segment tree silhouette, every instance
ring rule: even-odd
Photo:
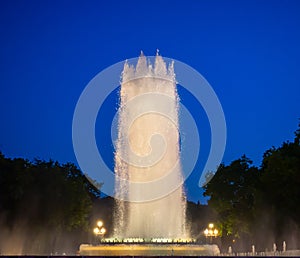
[[[51,160],[47,161],[36,159],[32,162],[21,158],[15,159],[5,158],[3,154],[0,154],[0,212],[1,224],[7,228],[7,232],[12,232],[16,226],[22,224],[22,228],[25,232],[29,230],[28,239],[44,232],[52,232],[44,238],[51,250],[51,238],[61,235],[67,232],[73,232],[77,230],[85,231],[89,229],[89,218],[91,213],[93,201],[99,197],[100,193],[74,164],[69,163],[61,165],[57,162]],[[27,246],[23,247],[29,252],[32,252],[30,240]],[[47,247],[38,249],[41,252],[46,251]],[[5,234],[1,236],[5,239]]]
[[[278,246],[282,245],[283,240],[289,240],[290,247],[299,248],[299,244],[293,240],[300,238],[300,208],[299,204],[300,196],[300,146],[299,142],[300,136],[300,123],[298,128],[295,133],[295,137],[293,142],[285,142],[278,148],[272,147],[264,153],[261,168],[251,166],[252,161],[245,156],[232,162],[228,166],[221,164],[212,180],[204,187],[205,191],[205,195],[210,197],[208,204],[217,212],[219,225],[221,230],[223,241],[227,246],[233,244],[232,240],[234,239],[236,244],[244,242],[248,243],[250,242],[254,243],[261,248],[272,245],[276,241]]]

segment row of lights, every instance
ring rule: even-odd
[[[102,241],[100,242],[109,243],[192,243],[196,242],[196,240],[191,238],[183,239],[160,238],[153,238],[149,239],[139,238],[120,238],[122,239],[114,238],[106,238]]]
[[[219,233],[218,229],[215,228],[213,223],[210,223],[206,229],[204,231],[204,235],[207,237],[216,237],[220,234]],[[98,220],[96,226],[93,231],[95,235],[102,236],[103,238],[104,234],[105,236],[106,230],[104,226],[104,223],[100,220]]]

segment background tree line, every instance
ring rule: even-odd
[[[60,164],[51,160],[47,161],[36,159],[32,162],[21,158],[9,159],[0,152],[0,254],[75,254],[81,243],[96,243],[100,240],[92,232],[98,218],[104,221],[108,236],[112,233],[113,225],[113,210],[115,202],[112,197],[100,197],[100,192],[73,163]],[[212,219],[213,213],[207,205],[196,204],[188,201],[188,215],[192,234],[197,236]]]
[[[98,241],[92,233],[92,229],[99,218],[104,221],[109,235],[113,228],[112,218],[114,203],[114,199],[110,197],[100,198],[100,192],[84,175],[75,165],[70,163],[62,164],[52,161],[45,161],[37,159],[32,162],[21,158],[9,159],[0,152],[0,254],[24,254],[75,253],[81,243],[94,243]],[[256,168],[245,155],[227,165],[221,164],[212,180],[205,187],[205,195],[209,197],[208,205],[196,204],[192,202],[187,202],[187,213],[191,234],[201,242],[205,242],[203,231],[209,222],[215,222],[221,233],[219,243],[223,251],[227,251],[228,245],[232,246],[234,251],[242,251],[249,250],[254,243],[258,250],[271,249],[274,242],[280,247],[283,240],[287,242],[288,248],[299,248],[300,230],[300,143],[300,127],[295,133],[295,138],[293,142],[285,142],[278,148],[273,147],[265,152],[261,166]]]
[[[6,158],[0,152],[0,254],[10,253],[15,254],[21,253],[26,254],[34,253],[37,254],[63,252],[67,252],[64,250],[77,250],[79,242],[88,239],[89,223],[94,202],[99,196],[100,192],[91,184],[77,167],[73,164],[68,163],[62,165],[51,160],[47,162],[37,159],[33,162],[20,158],[12,159]]]
[[[285,142],[278,148],[273,147],[264,153],[262,163],[260,167],[253,166],[251,160],[244,155],[240,158],[232,162],[228,165],[221,164],[212,180],[205,187],[205,195],[210,197],[208,205],[217,212],[217,222],[218,226],[221,230],[221,238],[224,252],[231,245],[235,251],[242,250],[250,250],[253,243],[259,250],[271,249],[274,242],[280,251],[282,247],[282,242],[286,241],[288,248],[300,248],[300,143],[300,123],[299,127],[295,134],[294,142]]]

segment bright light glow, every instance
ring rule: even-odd
[[[96,228],[95,227],[93,231],[95,234],[99,234],[100,232],[99,228],[97,227]]]
[[[196,239],[190,238],[173,238],[175,239],[169,238],[153,238],[150,240],[142,238],[104,238],[103,237],[102,242],[109,243],[148,243],[146,242],[153,243],[195,243],[196,241]],[[101,229],[97,228],[99,229],[99,233],[96,234],[101,235],[103,235],[106,231],[104,228],[105,232]]]
[[[211,222],[208,226],[209,226],[209,229],[206,228],[204,231],[205,236],[208,237],[208,236],[210,237],[215,236],[213,237],[217,237],[219,232],[218,229],[214,228],[214,226]]]
[[[100,230],[100,234],[105,234],[106,230],[103,226]]]
[[[101,228],[103,226],[103,222],[100,220],[98,221],[97,222],[97,226]]]

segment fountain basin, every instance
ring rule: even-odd
[[[82,244],[80,246],[79,255],[104,256],[215,256],[220,254],[220,251],[217,245],[193,245],[186,244],[184,245],[178,244],[119,244],[111,245],[107,244],[95,245]]]

